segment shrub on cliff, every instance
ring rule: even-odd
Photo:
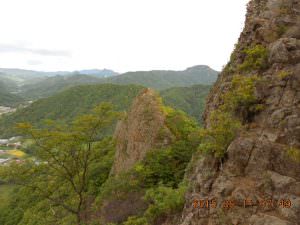
[[[238,130],[241,126],[239,120],[235,119],[231,114],[227,112],[222,112],[221,110],[217,110],[212,112],[210,116],[210,127],[206,129],[202,129],[200,133],[200,137],[201,143],[198,148],[204,153],[209,153],[213,155],[218,158],[223,158],[226,150],[237,134]]]
[[[259,111],[259,106],[257,97],[255,95],[255,85],[259,80],[260,79],[256,76],[257,75],[248,77],[240,75],[235,75],[232,80],[230,90],[223,95],[223,99],[224,103],[220,108],[222,111],[226,112],[235,113],[242,110],[249,112],[254,112]]]
[[[264,46],[260,45],[255,45],[255,46],[248,48],[245,49],[244,52],[246,55],[246,56],[243,63],[238,67],[239,71],[246,72],[248,72],[252,70],[257,70],[266,69],[268,66],[267,62],[268,56],[268,52],[266,48]]]
[[[238,112],[244,110],[247,114],[255,112],[259,110],[261,105],[257,104],[257,99],[255,95],[255,83],[258,79],[257,76],[246,77],[246,76],[237,75],[232,78],[230,89],[222,95],[223,104],[219,106],[216,110],[211,113],[209,117],[209,125],[206,129],[202,129],[199,136],[200,136],[201,143],[199,146],[200,150],[205,153],[209,153],[213,154],[216,158],[223,158],[229,145],[233,140],[241,127],[241,120],[237,116]]]
[[[178,188],[174,189],[169,187],[165,187],[164,185],[160,185],[156,187],[147,190],[144,198],[149,204],[149,206],[142,216],[136,216],[128,218],[124,225],[144,225],[155,224],[159,218],[174,214],[182,209],[184,205],[185,199],[184,197],[187,187],[185,183],[181,183]]]
[[[184,205],[185,199],[186,198],[184,198],[187,187],[184,183],[181,183],[177,189],[175,189],[163,186],[159,186],[155,188],[151,189],[150,189],[146,192],[145,199],[147,201],[151,204],[150,205],[144,214],[147,219],[151,222],[155,221],[155,219],[163,215],[169,215],[178,211],[182,209]]]

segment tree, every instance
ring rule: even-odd
[[[90,198],[89,193],[89,179],[92,165],[101,158],[101,149],[106,148],[107,144],[107,140],[105,134],[106,129],[110,127],[120,114],[113,111],[112,105],[108,103],[103,103],[98,106],[89,114],[81,116],[76,119],[69,125],[63,125],[48,121],[47,125],[41,129],[34,128],[30,123],[23,123],[18,125],[19,129],[33,140],[37,148],[35,153],[36,159],[27,161],[21,164],[13,164],[3,170],[1,174],[7,180],[16,184],[24,186],[28,188],[45,200],[49,202],[53,218],[51,224],[55,223],[60,224],[59,220],[64,217],[69,217],[73,224],[82,225],[87,219],[87,212]]]

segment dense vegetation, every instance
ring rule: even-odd
[[[196,66],[187,69],[183,71],[146,71],[130,72],[123,74],[120,76],[111,77],[106,79],[105,82],[119,84],[138,84],[158,90],[161,90],[173,87],[181,87],[190,86],[198,84],[204,84],[208,85],[214,83],[216,80],[219,73],[206,66]]]
[[[34,83],[30,83],[21,87],[20,94],[21,95],[25,98],[29,100],[33,99],[37,99],[47,97],[71,87],[82,84],[90,84],[99,83],[99,79],[95,77],[83,75],[73,75],[71,76],[57,76],[51,77],[44,79],[42,79],[38,82]]]
[[[80,225],[87,224],[108,224],[98,221],[99,217],[94,218],[103,202],[117,200],[125,196],[129,196],[133,193],[143,193],[138,200],[144,202],[146,207],[137,214],[126,215],[119,220],[127,224],[138,224],[134,221],[143,221],[150,224],[169,213],[175,213],[182,208],[186,186],[183,181],[184,171],[196,147],[199,143],[195,136],[199,128],[194,120],[187,117],[185,113],[161,105],[163,111],[166,115],[166,124],[176,138],[170,146],[163,149],[153,149],[144,160],[127,173],[114,177],[108,177],[113,160],[114,150],[114,143],[107,135],[106,130],[120,114],[112,110],[112,106],[107,103],[103,103],[88,114],[82,115],[67,124],[48,121],[43,128],[37,128],[28,123],[19,124],[19,128],[29,137],[33,140],[35,161],[30,158],[24,163],[0,168],[0,177],[11,185],[13,192],[5,192],[11,196],[3,195],[6,203],[1,205],[0,220],[2,224],[11,225],[21,224],[26,225],[40,224],[47,225],[59,224],[64,225],[76,224]]]
[[[16,131],[14,128],[16,123],[25,122],[29,122],[36,126],[40,126],[43,124],[43,120],[55,120],[58,122],[64,122],[73,120],[78,115],[86,113],[99,103],[107,101],[115,105],[117,110],[126,110],[130,105],[134,97],[136,97],[143,87],[134,85],[122,86],[110,84],[103,84],[99,85],[95,85],[79,86],[71,88],[54,96],[36,101],[29,106],[18,110],[13,114],[4,116],[0,120],[0,132],[1,136],[8,137],[15,135]]]
[[[7,137],[14,136],[16,133],[14,129],[16,123],[26,121],[38,126],[42,124],[43,120],[48,119],[60,121],[70,121],[76,116],[87,112],[97,104],[106,101],[112,102],[116,106],[117,110],[126,110],[130,105],[134,97],[136,97],[143,88],[144,87],[132,85],[122,85],[122,86],[110,84],[100,84],[96,85],[87,85],[74,87],[48,98],[38,100],[26,108],[19,109],[16,113],[4,116],[0,121],[0,137]],[[210,86],[196,85],[195,86],[183,88],[173,88],[162,91],[161,94],[164,104],[183,111],[200,121],[204,106],[205,98],[209,90]]]
[[[12,164],[1,168],[0,174],[3,179],[18,186],[20,191],[24,191],[28,192],[28,196],[24,197],[27,201],[31,201],[31,205],[26,205],[18,204],[19,207],[23,207],[20,217],[20,224],[76,224],[81,225],[86,218],[83,214],[87,213],[89,202],[97,190],[105,180],[108,175],[112,161],[111,159],[113,148],[113,143],[111,139],[104,136],[105,129],[110,126],[119,114],[112,110],[112,105],[104,102],[88,114],[78,117],[71,124],[59,125],[55,123],[48,123],[46,129],[39,129],[32,127],[30,123],[19,124],[19,128],[34,141],[36,148],[34,155],[38,161],[30,159],[20,164]],[[16,217],[10,218],[11,212],[5,209],[0,217],[4,218],[5,224],[12,220],[14,221]],[[13,200],[7,204],[9,209],[18,213],[18,209],[12,208],[15,202]],[[100,176],[96,176],[99,172]],[[33,198],[36,202],[32,202]]]
[[[201,116],[204,110],[206,96],[207,96],[211,86],[205,85],[193,85],[195,86],[187,87],[176,87],[164,90],[160,92],[161,97],[162,96],[164,104],[176,109],[181,110],[185,112],[189,115],[197,119],[200,123],[202,119]]]

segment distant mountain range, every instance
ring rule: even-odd
[[[97,69],[91,69],[89,70],[82,70],[72,72],[74,73],[78,73],[82,75],[88,75],[95,76],[101,78],[103,78],[115,76],[119,75],[120,74],[111,70],[105,69],[101,70]]]
[[[97,69],[84,70],[74,71],[58,71],[52,72],[36,71],[30,70],[16,69],[4,68],[0,68],[0,80],[2,76],[3,77],[10,79],[20,84],[27,83],[32,80],[37,79],[56,76],[59,75],[63,76],[70,75],[90,75],[103,78],[118,75],[118,73],[111,70],[105,69],[101,70]]]
[[[201,65],[188,68],[182,71],[161,70],[129,72],[122,74],[118,74],[114,71],[105,69],[101,70],[94,69],[88,70],[83,70],[71,72],[62,71],[58,72],[43,72],[15,69],[0,69],[0,80],[10,81],[10,91],[29,100],[33,100],[50,96],[71,87],[83,84],[89,84],[108,83],[124,85],[133,84],[140,85],[158,90],[162,90],[174,87],[186,87],[199,84],[206,85],[212,84],[217,80],[218,72],[207,66]]]
[[[182,71],[160,70],[146,71],[128,72],[118,76],[110,77],[102,81],[106,83],[123,84],[136,84],[141,85],[152,88],[157,90],[161,90],[174,87],[185,87],[194,85],[199,84],[208,85],[212,84],[217,80],[218,72],[214,70],[207,66],[201,65],[199,66],[194,66]]]

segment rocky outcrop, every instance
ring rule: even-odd
[[[226,157],[221,167],[219,160],[209,156],[203,156],[192,162],[192,171],[185,175],[190,182],[190,190],[186,196],[186,203],[182,215],[181,225],[217,225],[221,224],[274,225],[295,225],[300,224],[300,164],[291,158],[288,154],[288,150],[292,148],[296,151],[300,151],[300,21],[300,0],[252,0],[249,4],[245,26],[235,50],[232,55],[231,60],[219,77],[208,98],[204,118],[207,127],[210,127],[209,114],[222,104],[222,94],[227,91],[232,77],[237,73],[246,76],[258,75],[263,82],[259,82],[256,87],[256,96],[263,107],[260,111],[255,113],[250,119],[242,120],[245,128],[231,144],[227,150]],[[246,56],[244,50],[255,45],[264,46],[268,52],[267,67],[245,71],[238,71],[238,66],[244,62]],[[213,198],[216,202],[216,207],[193,207],[194,200],[202,200]]]
[[[147,88],[135,99],[126,118],[118,123],[114,136],[116,140],[116,151],[114,163],[111,173],[115,175],[121,172],[125,172],[132,168],[134,164],[142,160],[146,155],[146,153],[152,149],[159,148],[169,145],[173,138],[173,136],[169,130],[165,125],[165,116],[163,112],[159,98],[153,90]]]

